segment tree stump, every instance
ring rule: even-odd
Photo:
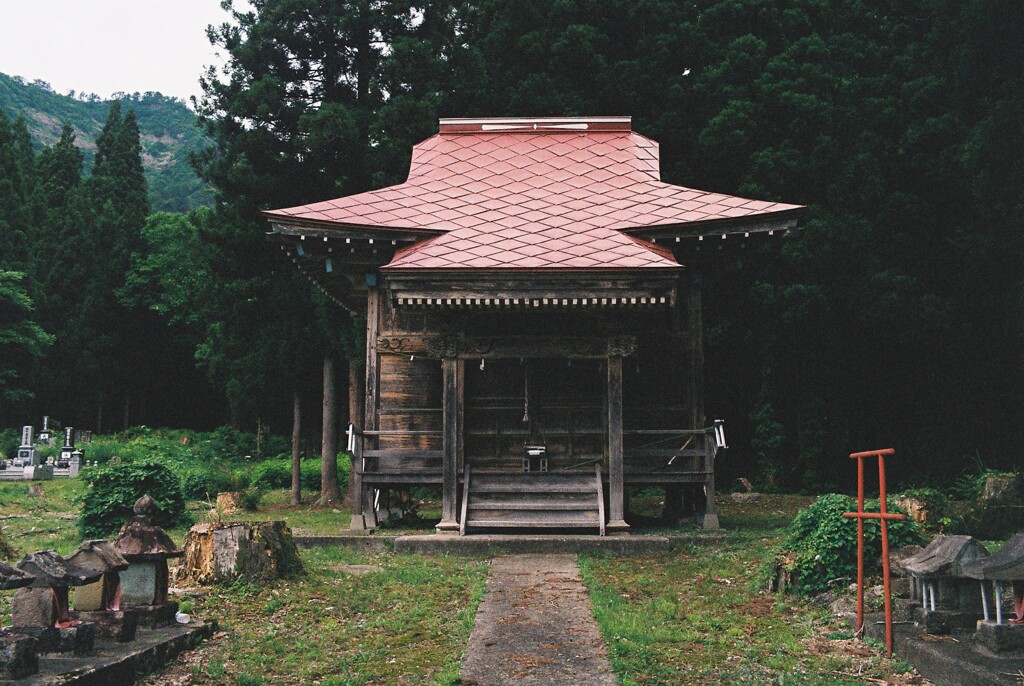
[[[186,535],[183,547],[185,552],[176,574],[176,581],[179,585],[196,584],[207,584],[241,579],[250,582],[263,582],[300,573],[303,568],[290,530],[283,521],[266,521],[201,524],[194,526]]]

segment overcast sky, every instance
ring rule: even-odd
[[[96,94],[105,98],[116,92],[156,91],[185,99],[199,94],[198,79],[206,65],[219,63],[205,33],[207,25],[223,23],[227,17],[218,0],[0,0],[0,73],[49,82],[60,94],[72,90]]]

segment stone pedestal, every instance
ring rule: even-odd
[[[140,616],[134,609],[130,611],[92,611],[75,613],[78,619],[91,624],[95,627],[96,635],[101,638],[109,639],[118,642],[127,642],[135,640]],[[175,614],[178,609],[175,603]]]
[[[141,628],[152,629],[176,625],[175,617],[179,609],[178,603],[173,601],[149,605],[143,605],[133,606],[129,611],[136,616],[137,622],[137,626]]]
[[[717,514],[697,513],[695,517],[697,525],[703,529],[708,530],[718,530],[720,527],[719,520]]]
[[[38,673],[38,655],[36,647],[37,641],[32,637],[7,631],[0,630],[0,679],[16,680]]]
[[[36,640],[36,649],[38,653],[72,653],[76,655],[88,655],[94,651],[96,634],[96,629],[94,625],[84,622],[75,626],[63,628],[22,626],[12,627],[12,633],[29,636]]]
[[[920,606],[914,609],[913,619],[915,624],[923,628],[926,633],[943,635],[952,633],[956,630],[969,630],[975,627],[981,613],[961,610],[947,610],[939,609],[935,611],[930,611]]]
[[[54,473],[54,469],[52,465],[47,465],[41,464],[39,465],[28,465],[23,468],[23,478],[27,480],[49,480],[53,479]]]

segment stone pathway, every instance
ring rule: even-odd
[[[480,606],[461,668],[463,684],[478,686],[514,684],[528,686],[585,684],[589,686],[613,686],[617,683],[607,658],[604,642],[594,619],[588,595],[580,576],[575,554],[503,555],[494,559],[488,579],[488,591]]]

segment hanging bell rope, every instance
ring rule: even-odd
[[[529,396],[528,373],[529,369],[528,362],[524,362],[524,408],[523,423],[529,423]]]

